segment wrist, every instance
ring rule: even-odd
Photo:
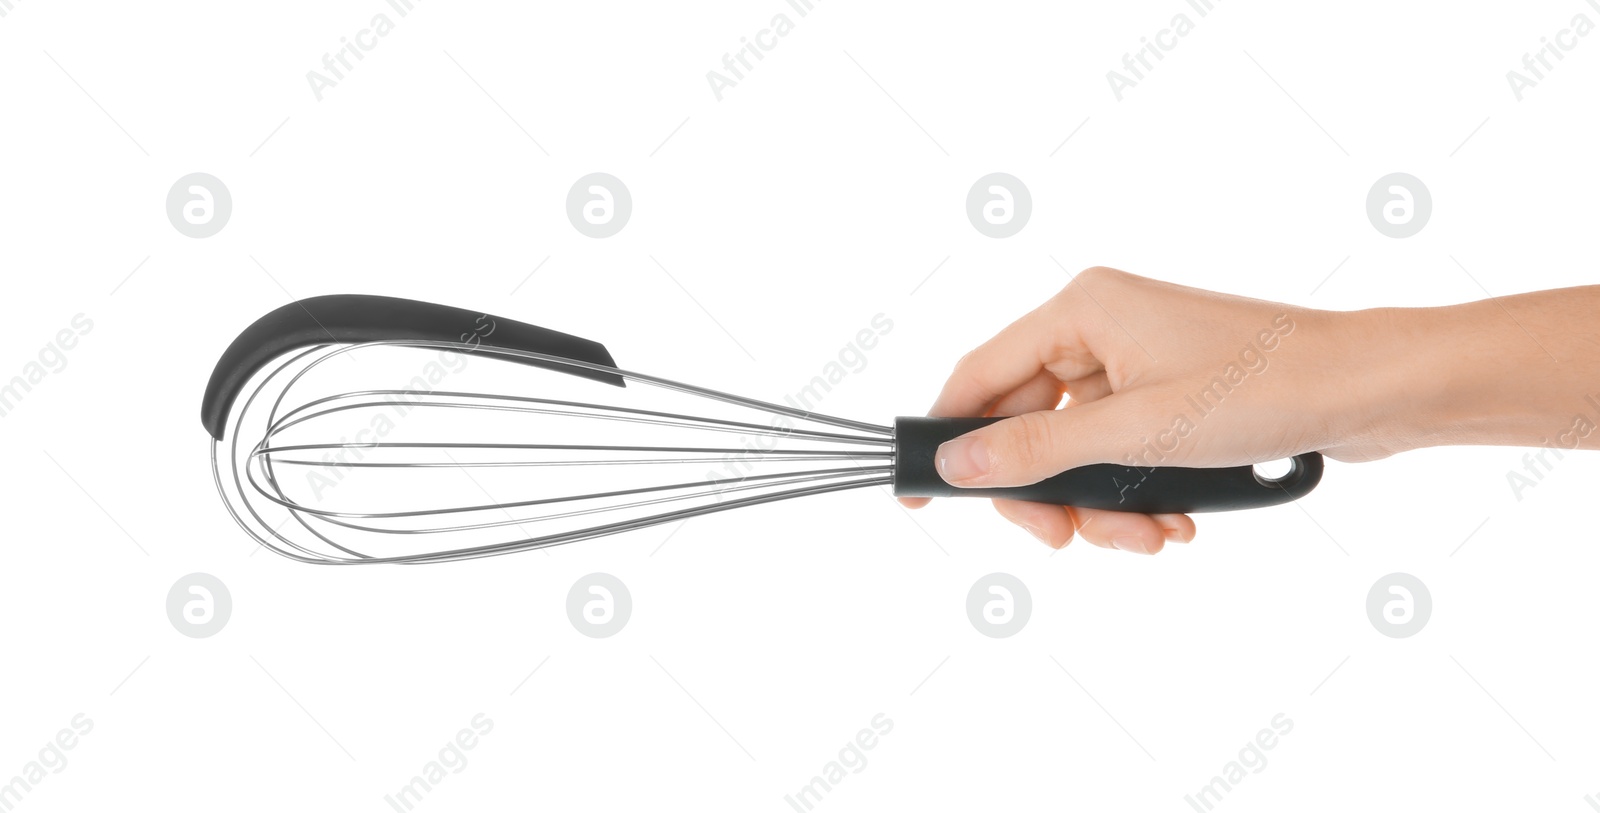
[[[1432,308],[1379,308],[1346,314],[1359,339],[1371,381],[1355,414],[1360,416],[1354,429],[1356,440],[1394,452],[1440,445],[1473,444],[1536,445],[1545,415],[1529,409],[1524,386],[1544,359],[1535,359],[1527,351],[1540,352],[1492,300]]]

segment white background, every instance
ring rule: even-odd
[[[775,400],[801,387],[880,311],[896,327],[820,408],[878,423],[924,411],[956,358],[1067,283],[1066,270],[1101,264],[1187,284],[1330,309],[1449,303],[1595,280],[1597,36],[1587,37],[1518,103],[1504,75],[1589,5],[1573,0],[1484,5],[1225,1],[1202,20],[1183,2],[942,6],[824,1],[802,19],[782,2],[520,5],[426,1],[401,20],[381,0],[273,3],[17,1],[0,21],[0,378],[15,375],[79,312],[95,327],[0,424],[6,523],[0,569],[0,782],[9,781],[79,712],[95,726],[16,809],[378,810],[479,712],[495,727],[419,809],[709,809],[777,811],[880,712],[895,726],[818,809],[1179,809],[1280,712],[1295,725],[1219,809],[1585,809],[1584,794],[1600,794],[1592,501],[1600,460],[1574,453],[1518,501],[1507,482],[1521,449],[1439,449],[1328,470],[1323,486],[1297,506],[1200,518],[1199,540],[1148,559],[1076,544],[1054,555],[977,502],[943,502],[910,518],[880,491],[864,490],[692,520],[664,545],[670,526],[529,555],[428,568],[318,568],[259,554],[217,503],[196,407],[212,363],[240,328],[293,297],[361,291],[445,302],[604,340],[624,367]],[[196,570],[218,576],[233,594],[233,619],[217,637],[195,641],[174,631],[163,607],[173,581]],[[608,240],[580,236],[563,209],[571,182],[594,170],[616,174],[633,191],[633,220]],[[1367,188],[1395,170],[1419,176],[1433,192],[1433,220],[1415,238],[1386,239],[1366,219]],[[1018,576],[1034,597],[1031,623],[1012,639],[980,637],[964,614],[968,587],[995,570]],[[984,238],[966,220],[963,201],[974,179],[1000,170],[1032,190],[1033,220],[1011,239]],[[1380,637],[1364,611],[1372,582],[1395,570],[1415,574],[1432,590],[1433,618],[1413,639]],[[208,240],[180,236],[163,211],[169,186],[196,170],[219,176],[233,193],[232,221]],[[563,609],[569,586],[597,570],[630,586],[634,618],[609,640],[579,636]],[[379,11],[396,16],[395,30],[318,102],[304,76]],[[1104,75],[1182,10],[1196,30],[1118,103]],[[781,11],[796,28],[719,103],[704,75]]]

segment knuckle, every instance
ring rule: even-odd
[[[1085,269],[1076,278],[1081,281],[1086,281],[1091,285],[1107,285],[1116,283],[1129,277],[1127,273],[1114,268],[1103,266],[1096,266]]]
[[[970,351],[959,357],[951,369],[951,378],[957,378],[961,377],[972,367],[974,351]]]
[[[1129,277],[1126,273],[1113,268],[1102,266],[1093,266],[1078,272],[1062,289],[1053,300],[1061,308],[1071,309],[1085,303],[1088,289],[1098,292],[1116,284],[1119,280]]]
[[[1075,297],[1114,295],[1129,284],[1139,278],[1122,270],[1104,266],[1094,266],[1081,271],[1068,286],[1066,290],[1074,293]]]
[[[1018,470],[1037,472],[1053,456],[1057,439],[1054,422],[1048,414],[1041,412],[1025,413],[1013,419],[1013,427],[1010,437],[1007,459],[1001,464]]]
[[[1008,500],[991,500],[991,503],[998,514],[1006,520],[1015,523],[1020,523],[1016,510]]]

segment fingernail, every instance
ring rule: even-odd
[[[944,481],[954,484],[980,477],[987,473],[989,468],[989,456],[986,445],[981,438],[961,437],[942,444],[937,451],[936,456],[938,472]]]
[[[1184,538],[1185,532],[1182,526],[1183,520],[1182,515],[1174,514],[1155,514],[1151,516],[1162,529],[1164,540],[1178,542],[1184,542],[1189,541]]]
[[[1120,550],[1135,553],[1144,554],[1148,553],[1141,539],[1136,536],[1123,536],[1114,538],[1112,541],[1113,546]]]
[[[1025,524],[1021,524],[1022,527],[1040,541],[1048,545],[1051,543],[1047,539],[1043,530],[1032,525]]]

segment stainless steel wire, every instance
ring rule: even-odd
[[[224,441],[212,442],[213,479],[232,517],[261,545],[292,560],[318,564],[414,564],[464,560],[546,548],[748,506],[893,483],[893,430],[633,372],[544,354],[496,349],[493,353],[619,376],[626,381],[791,420],[783,426],[600,403],[487,392],[360,389],[293,402],[290,395],[308,374],[330,360],[363,348],[384,347],[472,352],[466,345],[447,342],[382,341],[347,345],[322,345],[288,357],[266,372],[235,411],[233,430]],[[297,427],[304,430],[336,414],[391,406],[405,398],[407,407],[470,419],[480,413],[614,423],[654,432],[703,432],[759,437],[773,442],[770,447],[631,443],[526,443],[449,440],[437,441],[275,442]],[[464,504],[396,510],[339,510],[309,505],[289,493],[279,475],[279,467],[373,471],[460,470],[488,499]],[[495,500],[470,472],[476,470],[671,466],[727,460],[738,455],[762,464],[796,464],[795,470],[686,480],[512,500]],[[271,399],[260,436],[240,437],[263,396]],[[576,518],[597,524],[543,533],[529,532],[529,527]],[[438,540],[440,544],[394,552],[384,539]],[[472,535],[494,530],[515,530],[510,538],[478,543]],[[415,456],[391,460],[366,460],[367,454]],[[510,456],[506,459],[471,457],[490,453]],[[819,444],[824,448],[803,448],[785,443]],[[219,456],[218,443],[227,443],[227,454]],[[445,459],[419,459],[435,452]],[[826,429],[794,426],[801,421]]]

